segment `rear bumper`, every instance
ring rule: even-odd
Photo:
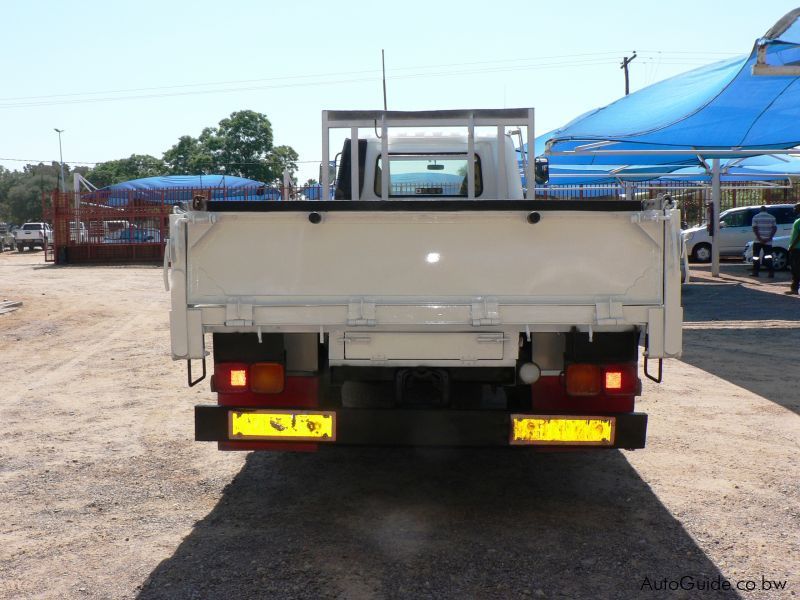
[[[327,442],[342,445],[373,446],[435,446],[446,447],[469,446],[475,447],[510,446],[511,418],[512,413],[504,411],[384,409],[335,409],[336,429],[335,442]],[[195,409],[195,441],[229,442],[230,445],[247,442],[232,441],[228,434],[228,414],[233,411],[254,409],[211,405],[197,405]],[[640,449],[645,447],[647,423],[647,415],[643,413],[605,414],[616,418],[614,442],[601,447],[608,448]],[[560,444],[558,448],[588,446]],[[269,442],[263,443],[267,449]]]

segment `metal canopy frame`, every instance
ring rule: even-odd
[[[498,170],[505,171],[505,154],[503,141],[506,134],[505,127],[526,127],[528,147],[534,147],[535,141],[534,108],[513,108],[509,109],[476,109],[420,111],[350,110],[346,111],[334,110],[322,111],[322,165],[328,165],[330,160],[330,129],[350,129],[351,198],[354,202],[359,200],[358,128],[380,128],[382,173],[381,182],[382,198],[389,199],[390,168],[388,144],[389,127],[467,127],[468,160],[467,200],[475,200],[475,127],[492,126],[497,128],[498,152]],[[323,167],[321,175],[321,198],[328,198],[330,193],[329,170]],[[529,181],[535,181],[535,161],[528,161],[526,172]],[[508,195],[504,178],[497,195],[503,198]]]
[[[711,176],[712,204],[713,208],[712,235],[718,239],[720,229],[719,222],[719,212],[721,196],[721,175],[720,156],[743,157],[766,155],[800,155],[800,149],[796,148],[788,149],[782,148],[746,149],[733,147],[727,148],[714,148],[658,149],[619,150],[605,149],[606,145],[624,142],[612,140],[600,140],[568,151],[549,151],[545,153],[554,156],[610,155],[664,156],[694,154]],[[712,265],[711,272],[713,277],[719,277],[719,244],[712,244]],[[710,173],[706,159],[711,158]]]

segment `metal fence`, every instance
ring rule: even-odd
[[[706,205],[711,202],[711,185],[704,182],[664,181],[639,181],[626,184],[585,185],[567,186],[552,185],[535,188],[535,199],[563,199],[578,200],[631,198],[636,199],[653,199],[660,195],[668,194],[675,200],[682,213],[683,220],[690,225],[704,223],[706,216]],[[721,211],[740,206],[748,206],[764,204],[797,203],[800,199],[800,182],[794,181],[789,184],[784,181],[779,186],[753,181],[723,182],[720,206]]]
[[[46,249],[45,258],[61,264],[94,263],[156,262],[163,260],[165,242],[168,235],[169,215],[176,204],[189,203],[198,195],[211,200],[262,201],[303,200],[318,200],[323,194],[319,185],[292,187],[190,188],[154,190],[100,191],[83,194],[52,192],[43,196],[43,216],[53,227],[52,245]],[[534,194],[527,194],[538,199],[569,200],[618,199],[623,198],[646,199],[669,194],[683,211],[683,218],[689,225],[703,223],[706,213],[706,205],[711,199],[710,185],[704,183],[660,181],[608,185],[557,186],[537,187]],[[736,182],[723,185],[721,209],[738,206],[797,202],[800,197],[800,183],[773,187],[753,182]]]

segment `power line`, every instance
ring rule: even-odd
[[[333,77],[380,73],[375,69],[368,70],[320,73],[252,79],[192,83],[138,88],[128,88],[113,90],[105,90],[86,92],[79,92],[33,96],[5,97],[0,97],[0,102],[14,100],[45,99],[62,97],[150,91],[209,86],[234,85],[272,81],[312,78]],[[531,58],[520,58],[440,64],[436,65],[423,65],[394,68],[394,71],[403,71],[430,68],[438,68],[515,62],[530,61],[539,61],[551,59],[559,59],[607,54],[612,55],[616,52],[601,52],[566,55],[560,55]]]
[[[0,98],[0,108],[13,108],[106,102],[198,95],[254,91],[283,88],[334,85],[349,83],[373,82],[375,77],[359,77],[348,79],[324,79],[313,81],[296,81],[304,79],[321,78],[350,74],[378,74],[378,70],[292,76],[211,83],[201,83],[126,89],[103,92],[94,92]],[[525,63],[498,67],[489,67],[478,69],[467,69],[444,71],[427,71],[390,76],[388,79],[402,79],[467,75],[473,74],[590,66],[608,64],[615,60],[609,53],[578,54],[548,57],[478,61],[419,67],[404,67],[393,69],[398,72],[421,68],[427,69],[515,63]],[[261,85],[229,88],[190,90],[121,96],[87,97],[92,95],[126,93],[144,91],[175,90],[212,85],[230,85],[246,83],[259,83],[268,81],[284,82],[271,85]],[[662,64],[700,64],[691,62],[665,62],[661,52]],[[687,55],[683,60],[703,60],[699,56],[694,59]],[[607,58],[598,55],[609,54]],[[543,61],[561,59],[555,62]],[[574,60],[563,61],[566,57]]]

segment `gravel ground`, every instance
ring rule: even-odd
[[[702,268],[685,288],[685,358],[666,363],[664,384],[647,382],[638,408],[650,414],[648,449],[631,452],[536,454],[524,450],[444,451],[327,448],[315,454],[218,453],[213,445],[193,442],[193,404],[211,397],[207,389],[187,389],[183,364],[169,360],[166,292],[162,290],[160,269],[149,267],[55,267],[43,264],[41,253],[0,253],[0,299],[24,300],[21,310],[0,316],[0,505],[0,598],[791,598],[800,595],[799,392],[800,300],[783,296],[787,278],[749,280],[740,265],[725,265],[723,279],[713,281]],[[687,575],[696,584],[725,581],[755,590],[653,590]],[[762,591],[763,580],[787,580],[787,589]]]

